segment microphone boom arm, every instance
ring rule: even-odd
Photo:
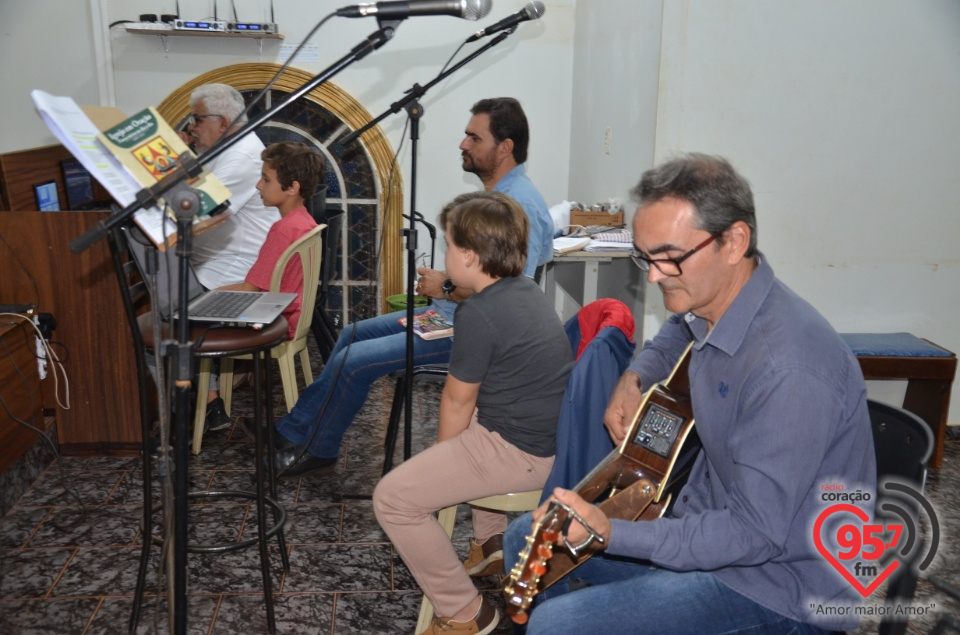
[[[397,101],[392,103],[390,107],[372,120],[357,130],[342,138],[339,142],[345,146],[363,134],[368,130],[390,115],[398,112],[406,107],[410,103],[422,97],[430,88],[480,55],[490,48],[500,43],[516,30],[516,25],[510,29],[502,32],[496,37],[453,66],[439,74],[423,87],[416,83],[406,91],[404,97]]]

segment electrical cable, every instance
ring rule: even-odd
[[[51,361],[51,368],[54,381],[54,396],[57,403],[63,410],[70,410],[69,379],[64,368],[62,363],[53,350],[51,349],[37,326],[31,318],[22,314],[10,313],[0,313],[0,316],[16,318],[29,324],[34,330],[47,356],[47,359]],[[57,372],[58,367],[63,377],[64,387],[64,396],[66,403],[61,400],[59,386],[59,382]]]

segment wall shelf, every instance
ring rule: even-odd
[[[199,31],[164,29],[156,29],[132,27],[126,27],[126,32],[131,34],[156,36],[160,37],[164,54],[169,53],[170,45],[168,38],[174,36],[239,39],[256,40],[261,57],[263,50],[263,40],[284,40],[284,35],[277,33],[240,33],[213,31]]]
[[[183,30],[161,29],[127,28],[126,32],[141,35],[168,36],[212,37],[230,38],[253,39],[284,39],[283,34],[261,33],[231,33],[215,31],[195,31]]]

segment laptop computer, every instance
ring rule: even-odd
[[[188,267],[188,320],[192,322],[222,324],[226,326],[243,327],[258,329],[273,322],[298,296],[294,293],[288,293],[205,290],[191,267]],[[172,249],[158,254],[158,261],[156,289],[151,286],[151,277],[147,274],[149,251],[154,249],[148,238],[136,227],[124,228],[131,254],[164,321],[177,317],[179,306],[178,296],[179,268],[179,259]]]

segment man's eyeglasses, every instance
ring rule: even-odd
[[[213,114],[206,114],[202,115],[194,113],[190,113],[185,118],[187,126],[192,126],[197,124],[201,120],[208,118],[221,117],[221,115]]]
[[[651,264],[662,274],[669,277],[676,277],[682,275],[681,263],[686,260],[697,252],[711,243],[719,236],[712,234],[711,236],[678,258],[651,259],[643,255],[635,248],[631,254],[632,261],[644,272],[649,272]]]

